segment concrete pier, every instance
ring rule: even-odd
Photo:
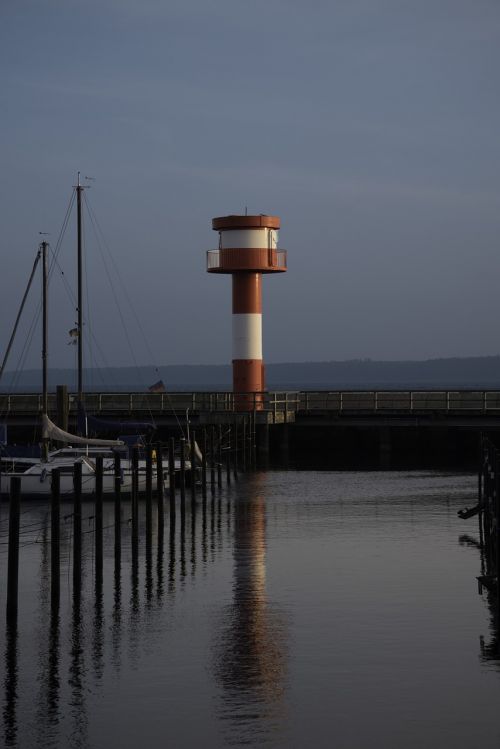
[[[500,391],[465,391],[274,391],[259,393],[259,408],[250,413],[238,413],[232,392],[118,393],[90,393],[86,395],[86,411],[104,419],[152,421],[156,428],[155,440],[165,440],[179,432],[179,425],[190,425],[191,429],[199,430],[222,427],[243,430],[253,423],[258,457],[262,464],[303,467],[318,465],[335,468],[365,465],[378,468],[459,465],[470,465],[476,460],[479,433],[500,432]],[[40,420],[41,400],[37,394],[0,395],[0,407],[7,425],[9,443],[22,444],[31,440]],[[62,392],[60,387],[58,394],[50,394],[49,413],[67,415],[69,432],[76,427],[76,399],[70,393],[67,410],[61,402]]]

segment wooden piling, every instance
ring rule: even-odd
[[[223,487],[222,486],[222,427],[223,426],[219,425],[218,432],[217,457],[217,483],[219,488]]]
[[[51,473],[51,606],[53,611],[57,610],[59,606],[60,596],[60,469],[53,469]]]
[[[132,453],[132,551],[137,555],[139,538],[139,528],[138,496],[139,468],[139,452],[138,447],[134,447]]]
[[[243,417],[242,430],[242,461],[243,471],[246,472],[247,468],[247,417],[246,413]]]
[[[11,625],[15,624],[17,620],[18,606],[18,586],[19,564],[19,543],[20,513],[21,477],[13,477],[10,482],[9,521],[8,554],[7,589],[7,606],[6,611],[7,623]]]
[[[75,595],[80,591],[81,583],[82,542],[82,481],[82,466],[81,462],[74,463],[73,476],[74,494],[73,517],[73,591]]]
[[[211,424],[210,431],[210,477],[211,491],[214,492],[215,486],[215,466],[216,462],[215,443],[215,427]]]
[[[196,433],[192,429],[190,437],[190,477],[191,503],[193,507],[196,500]]]
[[[233,455],[233,475],[235,479],[237,479],[238,473],[238,453],[239,447],[238,438],[239,436],[238,423],[236,419],[234,421],[234,437],[233,442],[234,446]]]
[[[156,480],[157,502],[158,526],[158,535],[163,534],[164,520],[164,494],[163,471],[163,461],[162,446],[160,442],[157,442],[155,447],[156,461]]]
[[[251,453],[252,467],[256,470],[257,464],[257,424],[256,409],[252,413],[252,419],[251,442]]]
[[[181,502],[181,511],[180,534],[180,573],[181,581],[185,578],[186,574],[186,568],[185,545],[186,540],[185,517],[185,508],[183,511],[183,505]]]
[[[206,428],[204,428],[202,434],[202,494],[203,502],[206,503],[207,489],[207,439]]]
[[[173,437],[169,441],[168,467],[169,473],[169,499],[170,519],[175,518],[175,446],[175,441]]]
[[[121,554],[121,459],[119,454],[115,452],[114,461],[114,541],[115,565],[120,562]]]
[[[151,445],[147,445],[146,450],[146,495],[145,499],[146,503],[146,542],[151,544],[152,526],[152,489],[153,481],[152,466],[153,468],[152,459],[152,449]]]
[[[186,440],[182,437],[180,440],[180,487],[181,507],[181,511],[184,507],[185,510],[185,490],[186,486],[185,475],[185,446]]]
[[[97,455],[95,463],[95,557],[96,589],[102,586],[103,558],[103,459],[102,455]]]
[[[494,492],[495,546],[495,568],[494,573],[496,577],[497,585],[497,614],[500,614],[500,454],[498,450],[495,450],[494,463],[494,479],[495,483]]]
[[[231,446],[230,427],[228,427],[227,432],[227,442],[225,446],[225,452],[226,474],[226,482],[229,486],[231,482]]]

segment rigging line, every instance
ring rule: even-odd
[[[100,237],[109,257],[117,278],[121,286],[144,342],[152,363],[154,358],[143,328],[140,322],[131,299],[124,284],[120,274],[119,269],[108,246],[103,232],[100,226],[97,218],[85,194],[83,195],[90,219],[95,231],[96,237],[111,288],[115,301],[125,332],[133,360],[140,380],[142,381],[139,370],[124,323],[123,317],[120,306],[118,302],[107,264],[102,251]],[[167,398],[171,411],[174,413],[177,424],[182,434],[184,435],[184,429],[174,409],[169,393],[167,392]],[[148,407],[151,419],[153,418],[151,406],[149,398],[147,398]],[[154,366],[155,371],[159,373],[159,368]]]
[[[100,356],[103,363],[104,367],[109,368],[109,364],[105,354],[100,345],[96,337],[91,333],[92,340],[93,344],[97,351]],[[101,369],[99,366],[95,366],[100,375],[104,387],[106,382]],[[116,381],[113,383],[116,385]],[[95,362],[95,356],[94,359]]]
[[[91,350],[90,362],[91,364],[91,371],[96,374],[96,379],[99,379],[103,389],[105,389],[105,380],[101,369],[93,350]],[[92,384],[95,385],[94,381]],[[95,340],[94,343],[95,345]]]
[[[12,378],[8,394],[12,393],[14,389],[18,386],[20,376],[26,360],[27,354],[31,345],[34,333],[41,311],[41,302],[39,299],[38,304],[31,322],[25,339],[24,344],[18,357],[17,363],[14,369]]]
[[[29,350],[31,346],[35,328],[39,319],[41,311],[41,302],[39,302],[27,334],[23,348],[20,353],[16,367],[14,371],[14,377],[9,392],[18,386],[21,372],[24,367]],[[76,191],[73,189],[66,212],[62,227],[57,241],[55,250],[53,254],[53,260],[50,265],[49,270],[49,279],[58,255],[67,226],[75,198]]]
[[[76,189],[73,188],[63,221],[56,244],[54,251],[51,250],[51,259],[50,259],[48,276],[50,281],[55,271],[54,269],[57,268],[63,281],[63,285],[66,291],[69,300],[72,305],[76,306],[76,296],[58,260],[62,245],[66,232],[73,207],[75,201]]]
[[[95,369],[98,374],[103,387],[107,385],[101,369],[96,358],[94,349],[96,349],[106,367],[109,366],[103,351],[93,331],[93,320],[91,316],[90,290],[88,279],[88,266],[86,262],[86,254],[84,251],[83,255],[85,264],[84,268],[85,278],[85,284],[87,303],[87,315],[86,319],[87,331],[85,338],[88,357],[93,366],[89,368],[93,373]],[[85,235],[83,231],[83,244],[85,247]],[[94,381],[90,384],[94,387]]]
[[[58,262],[58,258],[69,221],[75,200],[76,190],[73,188],[60,232],[56,244],[55,249],[52,254],[52,258],[49,267],[49,281],[54,272],[54,267],[58,267],[63,277],[63,281],[70,299],[73,304],[75,303],[75,295],[70,286]]]
[[[145,333],[135,309],[133,302],[121,277],[118,265],[115,262],[97,218],[92,208],[85,197],[88,211],[95,230],[97,239],[106,268],[107,266],[102,249],[102,245],[107,253],[114,272],[134,318],[145,345],[151,361],[153,362],[154,358]],[[111,285],[111,275],[108,270],[108,276]]]
[[[13,330],[6,349],[0,369],[0,380],[4,371],[9,355],[17,330],[25,304],[33,279],[37,266],[41,257],[41,251],[39,246],[36,256],[24,295],[23,296],[19,310],[15,321]]]
[[[54,253],[56,258],[59,254],[64,236],[66,231],[69,220],[75,199],[77,189],[73,188],[68,205],[61,229],[57,240]],[[50,267],[49,273],[51,269]]]
[[[97,243],[101,256],[105,270],[115,303],[122,325],[132,359],[137,370],[139,369],[125,321],[122,310],[119,303],[116,291],[113,284],[111,274],[103,252],[102,247],[96,227],[96,220],[94,215],[91,211],[88,201],[84,194],[84,198],[91,222],[94,229]]]
[[[31,323],[24,345],[18,358],[17,363],[13,371],[13,375],[6,394],[10,395],[17,389],[22,372],[33,338],[40,312],[40,305]],[[1,410],[0,415],[2,418],[8,412],[8,400],[4,408]]]
[[[29,351],[30,350],[34,335],[41,312],[41,302],[39,301],[36,309],[21,351],[19,355],[12,383],[10,393],[14,389],[18,387],[21,374],[24,368]]]
[[[50,262],[50,268],[56,267],[59,271],[62,281],[67,293],[67,295],[71,303],[76,306],[76,298],[74,292],[69,283],[67,279],[63,269],[54,253],[50,253],[52,254],[52,258]],[[50,269],[49,271],[49,279],[50,277]]]

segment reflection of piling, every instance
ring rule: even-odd
[[[18,730],[17,711],[18,689],[18,630],[16,620],[7,622],[6,632],[5,667],[5,695],[3,707],[4,737],[6,747],[18,747],[17,734]]]
[[[180,570],[181,578],[184,578],[186,574],[185,543],[186,538],[185,521],[185,506],[181,503],[181,512],[180,535]]]
[[[175,527],[176,523],[174,514],[171,518],[169,532],[169,559],[168,572],[169,592],[173,592],[175,585],[175,564],[176,560],[175,539]]]
[[[59,614],[57,608],[52,608],[50,618],[48,653],[47,684],[48,699],[47,704],[47,716],[49,724],[54,725],[58,723],[59,695],[61,684],[59,669],[59,657],[60,635]]]
[[[21,480],[18,476],[11,479],[10,486],[9,523],[8,568],[7,597],[7,622],[10,624],[15,623],[17,619],[18,603],[18,581],[19,559],[19,541],[20,507]]]
[[[81,581],[82,540],[82,473],[82,466],[81,462],[77,462],[74,466],[73,478],[74,492],[73,527],[73,582],[74,592],[80,591]]]
[[[196,513],[197,509],[196,504],[193,504],[191,510],[191,574],[193,578],[196,570]]]
[[[60,469],[53,469],[51,473],[51,557],[51,604],[53,612],[58,609],[60,597]]]
[[[145,544],[146,566],[146,598],[150,603],[152,596],[153,585],[152,572],[152,500],[153,476],[153,458],[151,445],[148,445],[146,449],[146,495],[145,499],[146,505],[146,533]]]

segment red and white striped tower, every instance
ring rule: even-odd
[[[232,274],[233,366],[233,391],[237,396],[235,400],[236,409],[242,411],[262,408],[262,398],[257,396],[265,390],[264,366],[262,352],[262,273],[286,272],[286,252],[277,249],[280,220],[278,216],[258,215],[232,215],[212,219],[212,228],[219,233],[219,249],[207,251],[207,272]]]

